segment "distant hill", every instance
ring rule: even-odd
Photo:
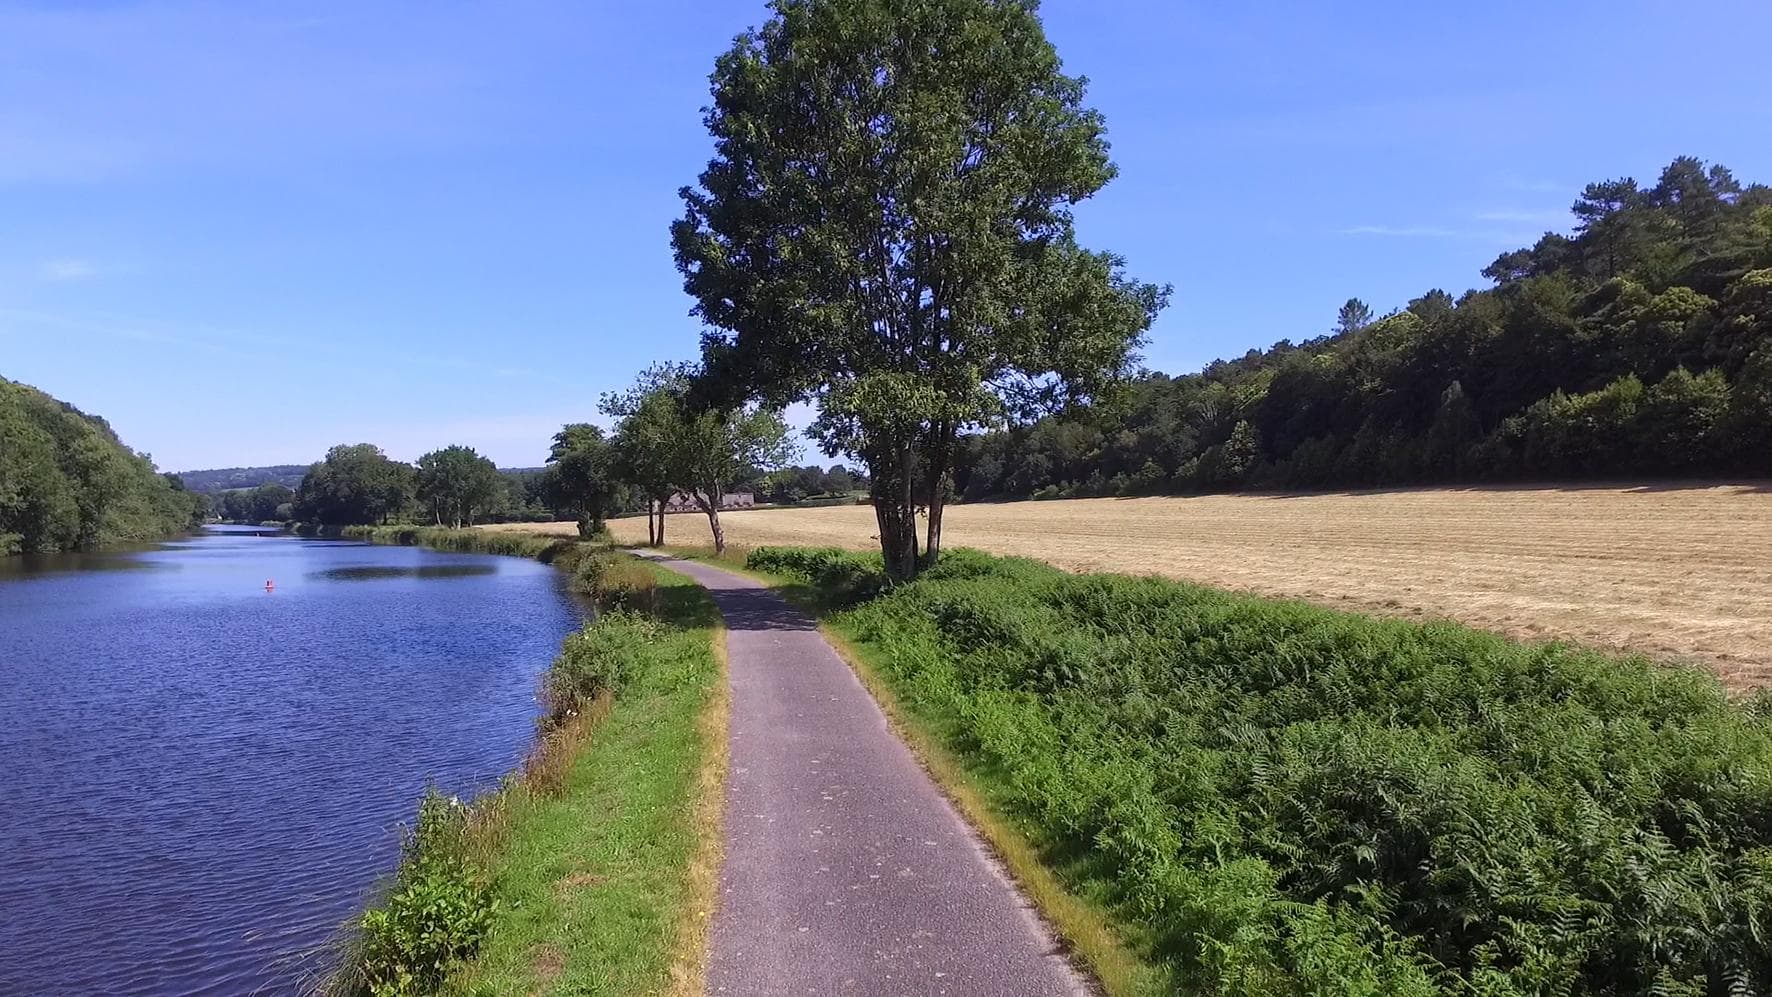
[[[1772,474],[1772,186],[1739,183],[1727,169],[1682,156],[1646,188],[1627,178],[1589,184],[1572,204],[1573,232],[1547,233],[1532,246],[1504,253],[1482,272],[1495,285],[1455,297],[1436,288],[1383,318],[1355,298],[1342,307],[1334,333],[1258,351],[1179,377],[1153,373],[1135,380],[1113,406],[1078,406],[1035,422],[967,437],[954,463],[954,488],[966,499],[1359,488],[1417,484],[1687,477],[1762,478]]]
[[[275,483],[293,489],[298,486],[309,465],[278,465],[258,467],[238,467],[177,472],[177,476],[190,491],[213,494],[233,489],[253,488],[266,483]]]

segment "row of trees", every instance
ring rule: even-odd
[[[211,498],[212,514],[224,521],[242,523],[261,523],[271,521],[286,521],[293,518],[293,505],[295,490],[276,482],[265,482],[254,488],[231,489],[215,495]]]
[[[1135,380],[1117,402],[970,437],[957,463],[955,485],[964,498],[1129,494],[1247,488],[1356,487],[1397,484],[1609,477],[1772,474],[1772,188],[1738,183],[1727,169],[1683,156],[1645,190],[1629,179],[1589,184],[1572,208],[1579,223],[1571,236],[1548,234],[1532,248],[1505,253],[1485,271],[1496,286],[1454,297],[1434,289],[1381,319],[1357,299],[1344,306],[1331,335],[1276,346],[1178,378],[1151,373]]]
[[[199,523],[208,510],[206,497],[187,492],[177,476],[158,474],[149,458],[126,447],[103,419],[87,414],[32,387],[0,378],[0,554],[55,551],[112,543],[160,539]]]
[[[718,546],[725,548],[719,511],[731,482],[764,479],[798,455],[779,414],[754,405],[733,410],[693,409],[687,396],[692,380],[688,367],[663,365],[647,370],[630,390],[605,396],[601,409],[617,421],[613,436],[590,423],[567,424],[554,437],[546,467],[539,472],[504,473],[468,446],[451,446],[427,453],[412,466],[392,459],[372,444],[338,445],[310,469],[288,500],[286,517],[328,525],[362,524],[421,517],[439,525],[460,527],[510,510],[519,489],[528,503],[544,503],[551,517],[575,518],[584,537],[602,532],[606,518],[628,509],[646,508],[651,542],[664,542],[664,506],[675,493],[689,494],[708,517]],[[223,495],[223,509],[240,511],[233,518],[255,521],[264,506],[280,494],[280,486],[268,484],[251,491]],[[846,471],[835,481],[852,482]]]
[[[273,507],[273,515],[261,514],[271,498],[287,490],[269,483],[249,491],[224,493],[217,502],[221,518],[251,521],[276,517],[333,526],[422,519],[439,525],[460,526],[486,521],[551,519],[575,513],[587,504],[581,484],[570,477],[580,459],[557,438],[553,461],[542,471],[502,471],[470,447],[453,445],[424,454],[413,465],[394,460],[373,444],[338,445],[308,469],[299,486],[286,497],[287,507]],[[595,427],[568,427],[561,436],[575,439],[574,430]]]

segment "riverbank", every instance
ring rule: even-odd
[[[1772,893],[1772,834],[1755,815],[1772,811],[1772,725],[1760,701],[1733,701],[1708,673],[1551,645],[1519,644],[1454,624],[1386,620],[1123,575],[1070,575],[1039,563],[956,550],[916,583],[883,590],[876,557],[846,551],[753,550],[746,563],[822,614],[824,624],[1038,905],[1113,994],[1452,993],[1477,985],[1497,994],[1562,989],[1767,989],[1756,911]]]
[[[473,531],[367,526],[340,532],[358,539],[530,557],[572,569],[575,588],[596,598],[604,613],[567,640],[544,680],[536,746],[520,770],[495,791],[465,804],[431,795],[422,802],[401,863],[381,901],[363,914],[343,966],[325,989],[338,994],[404,993],[630,992],[700,994],[705,968],[707,914],[714,902],[719,856],[719,808],[725,753],[725,683],[718,653],[722,644],[719,617],[706,593],[685,579],[595,544]]]

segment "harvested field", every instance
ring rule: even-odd
[[[1445,617],[1527,639],[1555,638],[1706,663],[1736,688],[1772,684],[1772,484],[1674,484],[1623,486],[1397,490],[1348,493],[1072,500],[950,506],[943,543],[1038,558],[1069,569],[1159,574],[1224,588],[1396,615]],[[752,510],[722,515],[734,545],[807,544],[870,548],[876,531],[871,508],[846,506],[798,510]],[[672,543],[710,543],[704,516],[679,514],[669,519]],[[630,517],[610,524],[622,542],[645,542],[645,519]]]

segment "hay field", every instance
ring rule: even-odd
[[[1161,574],[1225,588],[1396,615],[1448,617],[1518,637],[1571,639],[1593,645],[1703,661],[1735,687],[1772,684],[1772,483],[1403,490],[1278,496],[1256,495],[1074,500],[950,506],[943,543],[1039,558],[1069,569]],[[723,514],[729,540],[734,545],[822,544],[869,548],[876,530],[868,507],[830,507],[800,510],[755,510]],[[710,543],[704,516],[672,515],[670,541],[688,545]],[[612,522],[617,539],[645,542],[643,517]]]

